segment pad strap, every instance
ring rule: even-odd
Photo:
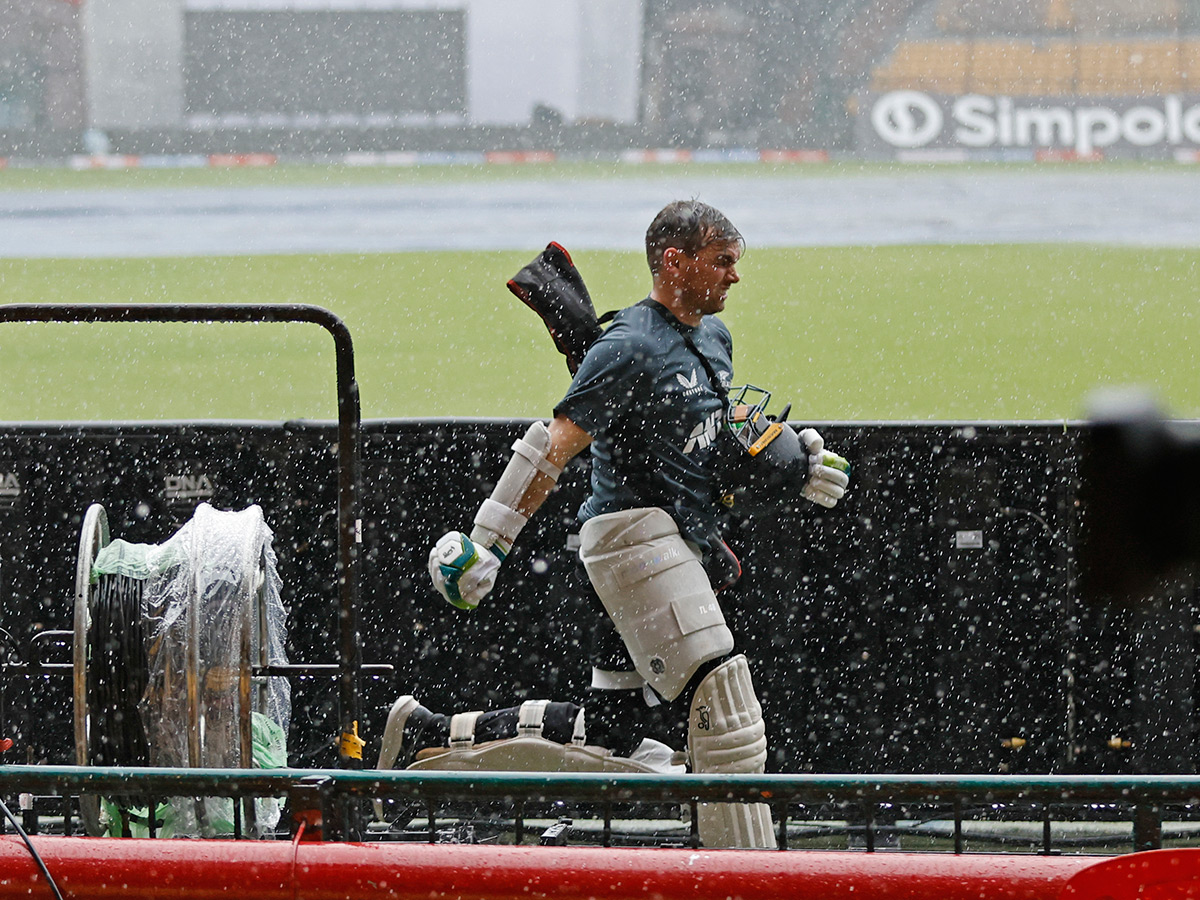
[[[495,500],[489,498],[484,500],[474,519],[474,525],[487,529],[502,537],[515,536],[520,532],[528,521],[527,517]]]
[[[606,670],[593,667],[590,687],[602,690],[622,690],[641,689],[646,682],[637,671],[618,671]]]
[[[482,715],[482,711],[472,711],[456,714],[451,717],[449,741],[451,748],[458,749],[467,749],[474,745],[475,728],[476,720]]]
[[[517,737],[543,738],[543,733],[545,717],[550,701],[546,700],[531,700],[523,703],[519,709],[517,731]],[[586,745],[585,718],[585,710],[580,708],[575,718],[570,744],[581,747]]]
[[[548,476],[556,483],[561,475],[563,470],[550,462],[546,459],[543,452],[523,439],[519,438],[512,445],[513,453],[523,457],[539,471]]]
[[[550,701],[546,700],[532,700],[523,702],[519,710],[517,730],[520,737],[541,737],[542,733],[546,710]]]
[[[575,721],[571,743],[576,746],[586,746],[585,716],[585,708],[580,708]]]

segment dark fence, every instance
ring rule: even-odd
[[[28,833],[79,835],[77,811],[85,798],[106,797],[126,809],[151,808],[170,798],[193,797],[233,799],[231,838],[245,838],[243,810],[256,798],[284,798],[292,815],[281,820],[273,835],[314,838],[443,843],[525,843],[527,835],[543,845],[698,847],[697,802],[756,803],[770,797],[779,849],[903,849],[910,851],[1039,853],[1047,856],[1083,850],[1111,854],[1195,841],[1195,812],[1200,785],[1196,776],[862,775],[673,775],[566,773],[201,769],[39,766],[0,766],[0,779],[8,792],[27,794],[20,825]],[[379,798],[391,804],[387,822],[363,828],[365,800]],[[148,816],[138,836],[158,838],[159,817]],[[133,837],[129,816],[113,824],[112,836]],[[634,830],[631,824],[652,811],[647,827]],[[9,826],[0,818],[0,835]]]
[[[1086,607],[1078,600],[1076,552],[1080,525],[1077,465],[1082,428],[1039,424],[858,424],[822,426],[827,441],[854,462],[853,491],[833,512],[805,503],[764,521],[733,523],[729,541],[745,564],[743,581],[721,596],[740,648],[749,655],[769,726],[769,772],[1119,774],[1193,772],[1195,604],[1191,589],[1174,585],[1142,604]],[[216,424],[9,425],[0,430],[0,628],[5,629],[0,729],[15,741],[4,762],[72,762],[70,649],[49,632],[70,630],[75,560],[83,512],[94,501],[106,506],[114,538],[160,543],[204,500],[226,509],[260,504],[272,529],[290,615],[289,654],[293,663],[335,663],[338,650],[337,426],[322,422]],[[568,543],[586,484],[587,459],[574,462],[507,562],[497,591],[472,615],[453,610],[430,591],[425,570],[429,546],[445,529],[467,527],[527,423],[495,420],[406,420],[365,423],[362,430],[361,636],[363,662],[395,665],[395,681],[366,676],[360,685],[367,765],[373,763],[386,710],[397,693],[412,693],[434,708],[482,708],[533,698],[580,699],[590,678],[585,657],[592,606]],[[294,677],[295,714],[290,746],[293,766],[335,766],[339,691],[334,677]]]

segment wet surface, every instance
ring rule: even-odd
[[[720,207],[739,226],[751,247],[898,244],[1071,242],[1200,247],[1200,170],[1046,170],[931,172],[825,177],[719,176],[557,181],[522,180],[398,186],[151,189],[56,192],[0,192],[0,257],[182,256],[465,249],[536,249],[552,239],[577,248],[637,249],[652,214],[672,199],[696,197]]]

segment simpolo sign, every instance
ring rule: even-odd
[[[1177,148],[1200,148],[1200,96],[1169,95],[1153,98],[1026,98],[970,94],[956,96],[933,95],[913,90],[899,90],[868,97],[859,120],[859,147],[865,151],[938,149],[997,150],[1020,148],[1071,151],[1083,156],[1114,149],[1129,151],[1153,148],[1168,152]]]

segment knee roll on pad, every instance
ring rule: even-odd
[[[760,705],[756,697],[745,656],[739,654],[716,667],[701,680],[691,701],[688,729],[688,749],[693,771],[699,774],[760,774],[764,771],[766,756],[765,726]],[[698,808],[700,837],[705,847],[774,848],[776,844],[769,808],[764,804],[724,803],[704,803]]]
[[[511,546],[527,521],[527,517],[515,510],[536,475],[541,472],[557,482],[562,470],[548,461],[546,457],[552,443],[546,424],[539,421],[530,425],[524,437],[516,440],[512,446],[513,454],[490,497],[484,501],[476,515],[471,539],[491,548],[496,536]]]
[[[580,557],[597,594],[624,641],[638,674],[668,701],[677,698],[701,663],[727,655],[734,647],[733,638],[697,553],[684,542],[672,517],[659,508],[643,508],[596,516],[584,523],[580,535]]]

